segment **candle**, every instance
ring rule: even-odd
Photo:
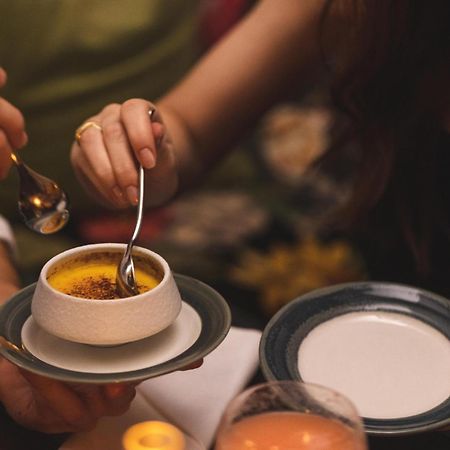
[[[166,422],[158,421],[145,421],[134,425],[127,429],[123,436],[122,443],[124,450],[183,450],[185,447],[185,441],[183,433],[176,427]]]

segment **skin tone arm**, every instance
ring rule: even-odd
[[[98,386],[94,385],[71,384],[49,379],[20,369],[0,356],[0,401],[4,406],[11,417],[18,423],[29,428],[48,433],[55,433],[81,431],[93,428],[100,417],[107,415],[120,415],[126,411],[135,395],[135,386],[131,384],[111,385]],[[10,253],[5,244],[0,243],[0,305],[18,290],[19,285],[18,276],[11,262]]]
[[[26,371],[19,368],[0,356],[0,401],[10,416],[18,423],[28,428],[48,433],[76,432],[93,428],[100,417],[107,416],[121,415],[128,409],[136,393],[135,384],[91,385],[66,383],[46,378]],[[27,138],[24,119],[20,111],[0,96],[0,179],[5,178],[11,165],[10,153],[14,149],[20,148],[26,144]],[[7,246],[0,240],[0,306],[19,289],[19,280]],[[6,72],[0,68],[0,87],[6,83]],[[194,368],[201,365],[200,361],[188,368]]]
[[[6,243],[0,240],[0,306],[19,289],[19,280],[16,271],[11,262],[11,256],[10,251]]]
[[[90,192],[94,191],[108,205],[124,208],[136,200],[137,175],[133,154],[148,169],[146,179],[148,205],[157,205],[169,199],[177,190],[196,180],[227,151],[266,110],[284,95],[289,87],[310,81],[320,60],[318,26],[323,4],[323,0],[261,0],[249,14],[171,91],[156,103],[157,109],[151,124],[148,118],[149,101],[138,99],[127,100],[123,105],[109,105],[91,119],[102,126],[102,132],[92,127],[85,130],[81,137],[79,144],[75,143],[72,149],[72,163],[81,181]]]
[[[52,433],[79,431],[93,428],[100,417],[107,415],[120,415],[126,411],[135,395],[135,386],[131,384],[111,385],[81,385],[65,383],[40,376],[20,369],[0,356],[0,401],[14,420],[23,426],[43,432]],[[20,111],[0,96],[0,179],[5,178],[11,165],[10,152],[26,144],[27,136],[24,129],[25,123]],[[12,263],[10,252],[6,245],[0,240],[0,305],[19,289],[19,279]],[[6,72],[0,68],[0,87],[6,83]]]
[[[6,178],[12,163],[10,157],[11,152],[24,146],[28,140],[25,130],[25,122],[21,112],[6,100],[0,96],[0,180]],[[7,73],[0,67],[0,88],[4,86],[7,80]]]
[[[11,160],[10,155],[13,150],[20,148],[26,144],[28,139],[25,130],[25,122],[23,116],[20,111],[5,99],[0,96],[0,180],[6,177],[11,166]],[[13,293],[19,289],[19,280],[15,268],[12,263],[11,256],[8,246],[4,242],[0,240],[0,307]],[[7,74],[0,66],[0,88],[4,86],[7,80]]]

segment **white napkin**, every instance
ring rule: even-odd
[[[258,364],[258,348],[261,332],[257,330],[232,327],[222,344],[205,358],[202,367],[187,371],[180,371],[147,380],[138,386],[136,396],[128,412],[119,417],[107,417],[100,419],[95,429],[89,432],[77,433],[73,435],[61,446],[59,450],[121,450],[121,437],[127,428],[136,423],[149,420],[162,420],[171,423],[184,431],[188,442],[194,442],[190,436],[199,441],[207,448],[212,445],[218,424],[228,402],[245,387],[257,370]]]

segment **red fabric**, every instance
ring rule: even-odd
[[[105,213],[82,221],[78,226],[78,232],[82,240],[87,243],[98,242],[128,242],[135,226],[136,218],[134,211],[129,213]],[[173,220],[173,215],[170,207],[164,207],[144,213],[142,225],[139,235],[138,241],[151,241],[159,236]]]
[[[201,36],[202,40],[206,46],[210,46],[226,33],[242,16],[246,11],[251,3],[250,0],[206,0],[204,4],[204,8],[200,24]]]

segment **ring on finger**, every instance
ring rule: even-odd
[[[80,141],[82,133],[86,130],[91,127],[93,127],[101,131],[102,131],[102,127],[97,123],[93,121],[87,121],[77,128],[75,134],[75,138],[76,142],[80,145]]]

